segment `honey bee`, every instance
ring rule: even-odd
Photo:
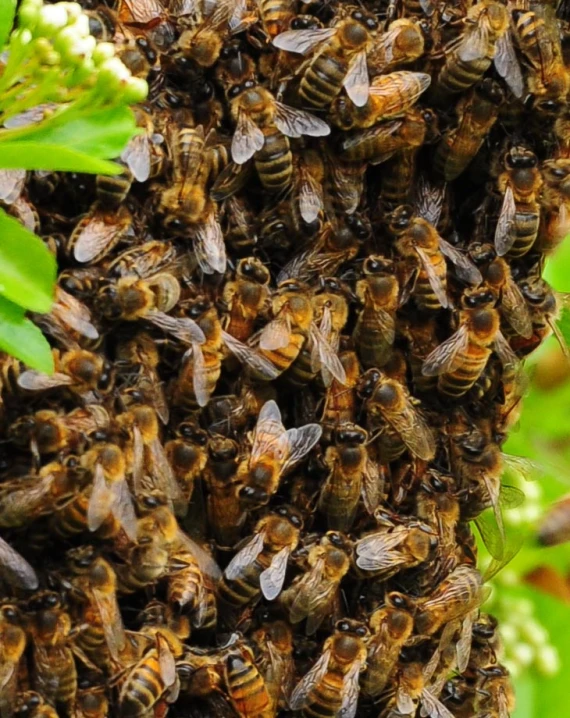
[[[345,379],[344,384],[334,378],[326,390],[321,421],[323,428],[323,436],[325,440],[329,440],[332,429],[340,424],[354,422],[356,415],[356,390],[360,377],[360,367],[357,355],[352,351],[344,351],[339,353],[338,357],[344,369]]]
[[[324,121],[305,111],[292,108],[275,100],[270,92],[252,80],[248,80],[241,85],[235,85],[228,90],[231,114],[236,126],[231,145],[232,160],[238,165],[243,165],[252,159],[260,179],[265,189],[270,192],[278,192],[284,190],[290,185],[293,175],[293,159],[288,138],[306,136],[321,137],[330,134],[330,128]]]
[[[483,711],[487,714],[492,716],[496,715],[499,718],[507,718],[515,708],[515,695],[509,679],[509,674],[507,669],[503,666],[499,664],[476,669],[481,678],[479,686],[477,690],[477,705],[476,710]]]
[[[78,679],[78,688],[76,696],[75,713],[76,718],[105,718],[109,710],[109,702],[106,693],[105,685],[98,682],[96,677],[87,677]]]
[[[370,638],[370,634],[365,624],[354,620],[344,619],[335,624],[334,634],[325,641],[321,655],[308,673],[304,676],[291,694],[290,705],[291,710],[301,710],[304,716],[313,716],[320,715],[330,717],[345,715],[353,718],[357,713],[358,701],[360,688],[359,683],[361,672],[365,670],[367,654],[367,645]]]
[[[79,342],[87,340],[98,340],[100,335],[97,329],[92,323],[91,312],[87,306],[56,284],[54,305],[53,303],[50,314],[34,315],[34,322],[47,333],[62,344],[68,350],[80,349]]]
[[[107,270],[108,276],[117,278],[131,276],[142,278],[150,277],[162,271],[166,271],[176,274],[183,266],[180,256],[176,248],[171,244],[156,240],[150,240],[139,245],[127,249],[121,252],[108,263]]]
[[[530,276],[526,279],[521,281],[519,285],[530,312],[533,328],[533,333],[530,339],[515,336],[510,339],[513,349],[523,357],[535,349],[539,343],[552,334],[556,337],[563,353],[568,356],[567,345],[558,325],[560,314],[567,301],[566,295],[554,292],[545,280],[536,276]]]
[[[286,30],[295,19],[296,15],[295,10],[295,4],[290,0],[263,0],[260,4],[260,15],[263,26],[268,35],[273,38]]]
[[[238,466],[237,479],[240,487],[238,491],[239,500],[245,506],[257,506],[267,504],[271,497],[277,490],[281,478],[291,466],[302,459],[318,442],[323,431],[318,424],[310,424],[297,428],[286,430],[282,422],[279,408],[274,400],[269,400],[261,409],[253,435],[251,449]]]
[[[177,429],[177,438],[171,440],[164,445],[164,451],[178,484],[184,495],[184,503],[189,504],[193,493],[195,484],[204,471],[207,461],[206,447],[208,442],[208,434],[191,422],[182,422]]]
[[[21,195],[25,185],[27,174],[26,170],[14,169],[6,169],[1,171],[0,176],[0,201],[7,205],[13,204]]]
[[[406,448],[415,456],[426,461],[432,460],[435,454],[435,439],[426,421],[419,411],[405,386],[398,380],[388,378],[375,368],[362,375],[358,388],[358,393],[365,401],[367,416],[372,424],[388,425],[391,436],[383,437],[386,443],[380,453],[388,453],[385,457],[386,461],[391,460],[394,453],[399,456]]]
[[[296,624],[306,619],[306,632],[309,636],[315,633],[325,618],[330,615],[338,599],[339,586],[350,567],[351,542],[342,534],[335,531],[328,531],[319,542],[310,548],[307,558],[307,571],[294,579],[291,585],[281,595],[280,602],[287,612],[291,623]]]
[[[247,341],[252,334],[256,319],[266,306],[269,300],[269,288],[270,274],[266,267],[255,256],[240,260],[236,269],[236,280],[225,282],[222,299],[227,308],[227,313],[223,321],[223,329],[241,342]]]
[[[504,100],[504,94],[499,84],[490,78],[486,78],[474,86],[470,92],[459,100],[456,109],[458,120],[457,126],[447,131],[443,136],[438,146],[434,161],[439,173],[448,181],[454,180],[466,169],[478,152],[498,118],[500,108]]]
[[[484,370],[493,350],[496,351],[504,366],[508,367],[517,366],[519,361],[500,331],[500,315],[495,307],[496,301],[495,295],[485,286],[480,288],[466,289],[461,300],[462,307],[459,313],[458,329],[426,358],[422,366],[422,373],[427,376],[439,375],[438,388],[441,393],[456,398],[464,395],[475,383]]]
[[[541,519],[538,529],[537,536],[538,541],[541,545],[548,546],[552,546],[564,543],[570,540],[570,514],[569,510],[570,502],[570,497],[566,496],[557,501],[549,508]]]
[[[382,517],[378,531],[367,534],[355,542],[355,565],[362,571],[369,572],[385,581],[398,572],[417,566],[426,560],[437,541],[430,527],[424,523],[416,521],[404,523],[395,523],[390,518]]]
[[[332,104],[330,110],[332,124],[342,130],[364,129],[406,113],[417,101],[421,95],[429,86],[431,82],[431,76],[427,73],[404,71],[399,71],[376,77],[370,83],[368,100],[363,106],[359,107],[346,100],[343,96],[337,97]]]
[[[367,64],[367,52],[372,49],[379,25],[373,15],[353,6],[343,7],[343,13],[334,27],[302,30],[289,30],[273,38],[273,45],[279,49],[304,55],[317,47],[316,51],[304,70],[299,87],[299,96],[303,103],[309,107],[324,108],[331,104],[344,88],[351,101],[360,108],[367,102],[369,91],[369,80]]]
[[[541,209],[541,222],[537,239],[534,246],[538,250],[544,254],[549,254],[554,251],[559,244],[568,233],[570,228],[570,196],[567,181],[570,170],[570,162],[564,158],[543,161],[541,169],[544,182],[540,199]]]
[[[340,159],[350,162],[367,162],[372,165],[380,164],[392,158],[396,153],[409,152],[418,149],[423,145],[433,132],[437,121],[434,111],[412,108],[401,118],[389,120],[367,129],[359,130],[343,138],[339,145],[339,153]]]
[[[538,201],[543,183],[535,153],[523,147],[515,146],[504,157],[504,171],[498,176],[497,187],[502,196],[502,203],[494,239],[495,247],[499,256],[521,257],[530,251],[537,237],[540,221],[540,206]]]
[[[465,31],[457,45],[446,56],[446,62],[438,76],[435,91],[435,96],[439,101],[452,94],[465,91],[480,80],[491,64],[495,56],[498,41],[505,35],[509,28],[509,16],[507,8],[494,0],[483,0],[469,8],[465,20]]]
[[[288,707],[289,698],[293,685],[295,670],[295,665],[293,657],[293,636],[291,628],[287,622],[282,620],[264,621],[259,629],[255,630],[251,636],[256,648],[261,653],[261,659],[258,664],[271,700],[271,708],[275,714],[280,709],[284,709]]]
[[[397,664],[394,676],[395,690],[393,696],[388,702],[386,709],[380,714],[380,718],[392,718],[392,716],[411,716],[418,710],[418,703],[421,703],[421,712],[432,718],[452,718],[453,714],[440,702],[426,685],[426,667],[420,662],[407,662],[400,660]]]
[[[391,592],[386,595],[386,605],[377,609],[370,615],[369,622],[371,636],[367,650],[367,665],[361,681],[362,691],[367,696],[376,697],[384,691],[396,665],[402,648],[412,633],[414,624],[413,619],[413,606],[407,597],[397,592]]]
[[[270,718],[273,714],[271,707],[271,699],[265,682],[256,666],[252,650],[242,641],[236,641],[224,650],[223,671],[225,685],[230,702],[239,718],[248,718],[252,716],[260,716],[260,718]]]
[[[18,685],[18,674],[20,663],[25,651],[27,640],[23,618],[19,609],[15,604],[3,603],[0,607],[0,659],[1,663],[0,676],[0,715],[8,716],[13,707]],[[2,556],[6,553],[3,548],[4,542],[0,546],[0,560],[4,563]],[[14,550],[10,548],[10,552],[15,554]],[[35,589],[38,584],[36,578]]]
[[[421,19],[406,17],[392,21],[382,34],[376,40],[368,55],[368,65],[383,73],[387,73],[414,62],[424,55],[426,44],[425,21]]]
[[[67,565],[71,572],[72,593],[79,606],[78,616],[86,628],[77,636],[76,643],[93,662],[103,670],[111,671],[113,665],[121,665],[127,647],[124,627],[116,596],[117,582],[114,570],[110,564],[96,552],[93,546],[87,545],[67,551]]]
[[[329,529],[347,531],[352,527],[361,495],[367,512],[371,514],[376,509],[383,486],[378,467],[369,455],[367,447],[368,433],[356,424],[339,424],[334,431],[335,444],[327,448],[324,461],[329,473],[321,489],[318,506],[320,511],[325,515]]]
[[[120,0],[118,7],[118,18],[121,24],[143,31],[145,36],[155,43],[160,50],[165,51],[172,45],[175,35],[175,29],[164,6],[157,0],[145,0],[138,2],[131,0]]]
[[[65,610],[57,593],[42,590],[27,602],[28,627],[32,652],[33,667],[31,676],[33,688],[39,692],[50,704],[62,707],[68,715],[72,713],[77,688],[77,671],[73,653],[78,651],[77,646],[73,646],[73,636],[70,616]]]
[[[399,283],[394,274],[393,263],[380,256],[370,255],[364,260],[363,271],[364,278],[358,281],[355,293],[363,306],[359,313],[353,335],[364,368],[382,367],[389,359],[396,332],[395,316],[399,305]]]
[[[44,697],[35,691],[27,691],[18,694],[14,704],[12,704],[13,715],[29,718],[59,718],[55,709],[45,701]]]

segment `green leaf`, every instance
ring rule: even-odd
[[[131,109],[125,106],[100,109],[79,111],[72,106],[38,124],[14,131],[14,141],[28,141],[51,146],[60,145],[80,153],[84,153],[94,158],[107,159],[119,156],[128,142],[138,129]],[[4,142],[11,142],[9,129],[4,136],[0,133],[0,141],[3,155]]]
[[[32,368],[50,374],[54,372],[53,358],[49,344],[38,327],[25,317],[22,309],[11,302],[0,297],[0,349],[19,359]]]
[[[52,306],[57,267],[55,259],[40,239],[26,229],[16,220],[0,209],[0,294],[27,309],[38,312],[48,312]]]
[[[0,166],[5,169],[17,169],[78,172],[113,175],[119,174],[123,171],[119,164],[96,158],[70,148],[56,144],[51,145],[46,143],[29,142],[23,140],[6,143],[0,143]]]
[[[16,5],[16,0],[1,0],[0,5],[0,49],[3,48],[13,27]]]

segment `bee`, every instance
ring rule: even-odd
[[[541,168],[542,177],[544,182],[540,199],[541,209],[541,221],[538,236],[534,246],[539,251],[544,254],[549,254],[553,252],[570,230],[570,185],[567,184],[570,171],[570,162],[564,158],[543,161]]]
[[[497,179],[497,187],[503,199],[494,237],[495,247],[499,256],[521,257],[528,253],[533,246],[537,237],[540,223],[540,206],[538,200],[543,184],[537,157],[531,150],[516,145],[503,157],[504,170]]]
[[[78,619],[87,627],[77,636],[76,643],[94,663],[105,671],[112,672],[113,666],[121,665],[127,646],[125,632],[117,599],[117,579],[113,568],[105,559],[98,555],[93,546],[86,545],[67,551],[66,562],[71,574],[72,595],[78,604]]]
[[[371,635],[367,649],[367,661],[366,670],[361,679],[361,686],[363,694],[372,697],[379,696],[385,689],[397,663],[401,650],[411,635],[414,627],[413,613],[414,607],[406,596],[397,592],[391,592],[386,595],[386,605],[375,610],[369,618],[369,624]]]
[[[77,671],[73,653],[78,651],[77,645],[72,648],[73,636],[70,616],[64,608],[58,594],[50,591],[41,591],[33,596],[27,603],[28,628],[32,653],[33,668],[31,673],[32,685],[51,705],[61,706],[67,714],[71,714],[77,689]]]
[[[166,51],[174,42],[175,30],[163,5],[157,0],[145,0],[138,2],[131,0],[120,0],[118,7],[118,18],[121,24],[144,31],[144,35],[154,42],[160,50]]]
[[[241,85],[234,85],[227,91],[231,115],[236,125],[231,145],[231,156],[236,165],[243,165],[252,159],[260,179],[265,189],[270,192],[279,192],[289,187],[293,176],[293,159],[288,138],[306,136],[321,137],[330,134],[330,128],[324,121],[305,111],[292,108],[275,100],[270,92],[261,86],[254,80],[247,80]]]
[[[274,38],[287,29],[291,24],[295,22],[296,15],[295,10],[295,3],[290,0],[263,0],[260,4],[260,17],[264,28],[270,38]]]
[[[40,410],[33,414],[20,417],[9,427],[8,434],[12,441],[19,445],[29,444],[34,456],[50,454],[84,445],[87,435],[109,428],[110,416],[103,407],[98,405],[90,405],[84,408],[75,409],[65,415],[52,410]]]
[[[253,435],[251,450],[238,466],[237,479],[239,484],[238,497],[244,507],[265,505],[277,490],[281,478],[291,466],[302,459],[318,442],[323,431],[318,424],[310,424],[297,428],[286,430],[282,422],[279,408],[274,400],[269,400],[261,409]]]
[[[412,108],[401,118],[389,120],[367,129],[359,130],[349,134],[339,142],[339,159],[351,162],[367,162],[372,165],[380,164],[392,158],[396,153],[407,152],[419,149],[430,137],[434,130],[437,120],[435,113],[430,110],[423,110],[416,108]]]
[[[324,716],[332,718],[342,715],[352,716],[356,715],[360,688],[359,683],[361,673],[366,667],[367,650],[370,634],[365,624],[354,620],[344,619],[335,624],[334,634],[325,641],[321,655],[308,673],[304,676],[291,694],[290,705],[291,710],[301,710],[303,716]]]
[[[341,95],[335,99],[330,108],[331,123],[342,130],[364,129],[372,127],[382,121],[388,120],[406,113],[418,100],[422,93],[426,91],[431,82],[431,76],[426,73],[406,71],[398,71],[376,77],[371,81],[367,102],[361,107],[356,106]]]
[[[0,174],[0,201],[7,205],[13,204],[20,196],[23,192],[27,177],[27,171],[18,169],[3,169]]]
[[[191,422],[182,422],[177,429],[177,438],[171,440],[164,445],[164,451],[175,477],[178,486],[182,489],[184,503],[189,504],[192,497],[196,481],[200,478],[205,468],[207,461],[206,447],[208,442],[208,434]]]
[[[401,523],[396,523],[390,518],[382,516],[380,522],[379,530],[367,534],[355,542],[354,550],[356,558],[355,563],[357,568],[385,580],[399,572],[416,566],[426,561],[436,542],[434,535],[429,526],[424,523],[416,521]]]
[[[364,276],[357,284],[355,293],[363,306],[358,316],[353,335],[360,359],[365,368],[382,367],[389,359],[396,332],[395,316],[399,305],[399,283],[394,273],[394,267],[392,262],[376,255],[370,255],[365,259],[362,270]]]
[[[54,302],[50,314],[34,315],[34,322],[48,334],[62,344],[65,348],[70,350],[79,349],[80,342],[89,341],[97,341],[100,337],[98,330],[93,324],[90,309],[80,301],[56,284]]]
[[[560,314],[566,302],[566,296],[555,292],[546,281],[537,276],[530,276],[520,282],[519,286],[529,309],[533,327],[533,335],[528,339],[515,336],[510,339],[514,350],[524,356],[532,351],[551,334],[555,336],[564,354],[568,353],[566,342],[558,325]]]
[[[119,253],[116,258],[110,261],[107,267],[107,275],[114,278],[133,276],[140,279],[150,277],[163,271],[175,274],[182,269],[182,261],[176,248],[171,244],[156,240],[150,240],[139,245],[127,249]]]
[[[343,13],[334,27],[302,30],[289,30],[273,38],[273,45],[279,49],[304,55],[317,47],[316,51],[304,70],[299,87],[299,97],[306,106],[317,108],[324,108],[331,104],[344,88],[351,101],[360,108],[367,102],[369,91],[369,80],[367,64],[367,53],[372,49],[379,24],[373,15],[353,6],[349,6],[343,9]]]
[[[477,705],[476,710],[483,712],[490,715],[495,715],[501,718],[505,718],[510,715],[515,708],[515,695],[509,679],[509,671],[503,666],[498,664],[476,669],[480,677],[480,682],[477,692]]]
[[[104,316],[113,320],[137,321],[142,318],[185,344],[203,344],[206,336],[193,319],[186,317],[173,317],[167,314],[178,302],[180,295],[180,284],[174,276],[165,272],[143,280],[132,277],[125,277],[101,287],[97,299],[98,307]]]
[[[44,698],[40,693],[33,691],[28,691],[18,694],[14,704],[12,704],[13,715],[23,718],[58,718],[57,712]]]
[[[10,603],[3,603],[0,607],[0,686],[0,715],[5,716],[10,715],[15,699],[18,686],[18,677],[19,667],[26,648],[27,638],[24,626],[24,619],[18,607]],[[6,553],[1,547],[0,549],[0,558]],[[14,550],[9,550],[15,554]],[[4,559],[0,559],[4,564]]]
[[[193,342],[191,347],[183,356],[181,369],[175,385],[175,403],[192,408],[196,405],[203,407],[207,405],[219,379],[221,371],[221,353],[223,341],[222,327],[216,307],[205,296],[199,296],[189,304],[188,311],[189,317],[202,332],[205,338],[205,342]]]
[[[94,678],[86,677],[78,679],[78,688],[76,696],[75,713],[76,718],[104,718],[108,715],[109,707],[109,702],[106,693],[106,688],[104,684],[99,683],[95,674]]]
[[[227,153],[222,145],[216,143],[216,133],[210,133],[205,139],[203,127],[194,128],[186,127],[170,131],[170,145],[172,149],[172,180],[159,196],[158,212],[164,217],[163,224],[170,233],[192,237],[195,257],[201,270],[206,274],[225,273],[227,259],[224,240],[214,204],[207,194],[207,185],[211,177],[216,176],[228,160]]]
[[[426,421],[416,407],[417,401],[413,400],[405,386],[399,380],[387,378],[379,370],[371,369],[362,375],[358,388],[358,393],[365,401],[366,413],[371,424],[388,425],[390,434],[381,453],[387,452],[386,461],[392,460],[393,453],[400,455],[407,449],[415,456],[426,461],[432,460],[435,454],[435,439]]]
[[[260,627],[252,633],[251,637],[262,658],[258,664],[271,700],[271,708],[275,714],[280,709],[287,709],[290,694],[293,686],[295,671],[295,665],[293,657],[293,636],[291,628],[287,622],[282,620],[264,621]]]
[[[415,216],[412,208],[404,205],[397,208],[390,216],[390,231],[397,237],[396,248],[415,275],[413,294],[419,308],[428,311],[436,311],[441,307],[448,308],[450,304],[447,289],[447,269],[445,258],[449,258],[455,266],[459,276],[470,283],[477,284],[482,280],[481,274],[468,258],[440,236],[432,223],[420,216]]]
[[[369,455],[367,447],[368,433],[357,424],[339,424],[334,431],[335,444],[327,448],[323,461],[329,473],[320,491],[318,508],[326,517],[328,528],[333,530],[347,531],[352,527],[361,495],[368,514],[372,514],[377,507],[383,487],[383,481],[378,467]]]
[[[323,428],[323,439],[329,441],[331,431],[337,426],[346,423],[354,422],[356,415],[356,390],[360,377],[360,365],[355,351],[346,350],[339,353],[338,357],[344,369],[345,379],[344,384],[334,378],[326,390],[321,421]]]
[[[112,390],[114,381],[114,374],[112,364],[104,356],[85,350],[77,350],[63,353],[60,357],[56,355],[56,372],[50,376],[36,370],[26,370],[20,374],[17,381],[19,387],[28,391],[37,392],[65,386],[91,404],[102,394],[106,394]]]
[[[241,342],[247,341],[253,333],[254,326],[259,314],[264,311],[269,301],[269,288],[270,274],[266,267],[254,256],[240,260],[236,269],[235,280],[226,282],[222,296],[222,300],[227,308],[227,313],[222,321],[223,329]]]
[[[394,673],[394,680],[395,690],[386,707],[379,716],[382,718],[386,718],[398,715],[405,716],[413,715],[417,711],[418,703],[421,703],[421,711],[431,718],[452,718],[453,714],[440,702],[426,685],[427,681],[426,666],[417,661],[407,662],[399,660]]]
[[[368,55],[368,63],[370,67],[374,67],[378,72],[389,73],[414,62],[424,55],[426,44],[425,20],[409,17],[393,20],[382,34],[377,38]]]
[[[500,108],[504,100],[504,92],[498,83],[490,78],[486,78],[476,84],[469,93],[460,99],[456,107],[456,112],[458,120],[457,126],[445,132],[437,148],[434,161],[438,171],[446,181],[452,181],[462,174],[477,154],[498,118]]]
[[[239,452],[239,445],[231,439],[220,435],[215,435],[210,438],[207,449],[208,455],[207,462],[203,474],[203,478],[207,491],[207,502],[206,506],[209,527],[216,542],[220,545],[226,547],[233,546],[238,540],[245,521],[246,515],[239,502],[235,498],[240,485],[237,475]]]
[[[260,718],[270,718],[274,715],[271,709],[271,699],[266,684],[255,663],[253,652],[243,641],[238,640],[224,650],[223,670],[224,682],[230,702],[239,718],[247,718],[251,716],[260,716]]]
[[[306,619],[306,635],[313,635],[326,617],[331,615],[337,601],[340,584],[350,567],[351,542],[342,534],[335,531],[328,531],[319,542],[310,548],[307,557],[307,571],[294,579],[292,583],[281,595],[280,603],[286,609],[291,624],[297,624]]]
[[[435,96],[438,100],[442,100],[447,96],[467,90],[480,80],[491,64],[495,56],[498,41],[505,35],[509,28],[509,16],[507,8],[494,0],[484,0],[470,7],[465,18],[465,31],[457,45],[446,56],[446,61],[438,76],[435,91]]]
[[[268,600],[274,600],[281,594],[290,555],[297,547],[303,524],[301,516],[293,507],[283,506],[261,519],[256,525],[253,537],[235,555],[226,568],[218,588],[221,599],[231,606],[240,607],[258,600],[261,595]]]
[[[444,395],[456,398],[463,396],[475,383],[484,370],[494,349],[505,367],[518,366],[518,360],[500,330],[500,315],[496,307],[496,298],[493,292],[484,286],[480,288],[466,289],[462,297],[458,320],[459,328],[426,358],[422,366],[422,373],[427,376],[439,375],[438,389]]]

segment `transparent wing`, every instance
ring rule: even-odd
[[[67,386],[73,384],[72,378],[65,374],[55,372],[51,376],[35,370],[27,370],[18,376],[17,383],[20,388],[31,391],[40,391],[63,386]]]
[[[446,309],[449,305],[449,299],[447,295],[446,287],[437,273],[427,253],[420,247],[416,246],[414,249],[418,255],[423,269],[426,273],[429,283],[442,307]]]
[[[27,174],[25,170],[13,169],[9,169],[7,170],[0,170],[0,201],[1,201],[9,205],[15,202],[20,195],[24,187]]]
[[[279,130],[284,134],[290,137],[297,138],[304,135],[318,137],[326,136],[330,134],[330,128],[327,123],[306,111],[290,107],[279,102],[274,101],[275,114],[274,121]]]
[[[39,581],[34,569],[23,557],[4,540],[0,536],[0,564],[2,568],[8,575],[11,584],[15,586],[21,586],[27,589],[32,590],[38,589]]]
[[[84,336],[91,339],[96,339],[100,336],[98,332],[91,322],[91,313],[87,306],[60,288],[56,286],[56,300],[51,313],[65,324]]]
[[[319,684],[324,676],[327,672],[331,654],[330,650],[324,652],[310,670],[301,680],[292,693],[289,702],[289,708],[294,711],[301,710],[304,706],[308,697],[315,686]]]
[[[434,457],[436,443],[431,430],[424,419],[407,399],[400,412],[393,412],[385,416],[386,420],[392,425],[408,448],[414,455],[423,460],[430,461]]]
[[[157,480],[158,486],[165,495],[167,496],[168,500],[175,503],[183,499],[183,494],[179,486],[169,462],[163,446],[158,438],[155,438],[148,443],[148,448],[150,459],[152,472]]]
[[[357,557],[356,561],[356,565],[360,568],[367,571],[380,571],[389,570],[402,562],[402,555],[400,551],[396,550],[406,538],[408,530],[405,526],[400,526],[391,531],[375,533],[364,537],[356,542],[355,551]]]
[[[384,99],[382,117],[386,118],[401,112],[414,104],[431,83],[431,77],[428,73],[404,71],[400,71],[378,76],[371,82],[368,95]],[[405,105],[403,101],[402,94],[405,98]]]
[[[236,127],[231,144],[231,155],[234,162],[239,165],[243,164],[253,157],[255,153],[263,148],[265,140],[264,134],[251,119],[247,113],[240,109]]]
[[[517,58],[515,49],[512,40],[511,32],[508,31],[498,39],[495,45],[494,65],[498,73],[505,81],[513,93],[517,98],[522,98],[524,91],[525,84],[520,64]]]
[[[73,255],[75,260],[80,263],[88,263],[92,261],[106,250],[110,245],[114,243],[118,233],[123,231],[122,226],[106,220],[104,216],[96,212],[89,219],[83,227],[76,240],[73,249]]]
[[[144,317],[153,324],[167,333],[171,335],[183,343],[191,345],[194,343],[204,344],[206,340],[205,336],[202,330],[195,321],[187,317],[172,317],[162,312],[152,310]]]
[[[309,424],[302,427],[289,429],[286,433],[286,439],[288,446],[288,455],[283,465],[282,473],[284,473],[295,463],[305,456],[317,443],[320,439],[322,434],[322,427],[318,424]]]
[[[226,345],[235,356],[243,363],[248,366],[261,377],[266,380],[274,380],[280,375],[281,371],[270,361],[251,348],[241,342],[223,330],[222,336]]]
[[[383,478],[381,479],[380,471],[378,465],[373,461],[369,459],[366,462],[362,478],[363,479],[362,492],[363,499],[366,510],[371,515],[378,506],[380,497],[383,487]]]
[[[425,710],[427,715],[431,718],[454,718],[453,714],[447,709],[427,688],[423,688],[421,695],[421,699],[422,705]]]
[[[94,473],[92,490],[88,505],[87,516],[87,523],[90,531],[96,531],[103,523],[110,513],[113,502],[113,496],[107,484],[102,466],[96,463]]]
[[[99,614],[107,646],[112,657],[116,662],[120,662],[121,656],[126,644],[126,640],[124,628],[119,608],[115,594],[103,591],[96,586],[91,586],[92,592]]]
[[[185,546],[188,551],[192,554],[203,574],[216,581],[221,577],[221,571],[216,562],[208,552],[197,543],[190,538],[187,534],[180,530],[177,535],[179,542]]]
[[[285,578],[290,551],[290,547],[283,547],[273,558],[269,567],[260,574],[260,585],[263,596],[268,600],[273,600],[277,598],[282,589]]]
[[[457,667],[459,672],[463,673],[467,668],[471,651],[472,633],[472,629],[476,614],[476,612],[472,612],[467,615],[463,621],[459,638],[456,645],[456,649]]]
[[[499,256],[503,256],[508,253],[514,243],[515,237],[514,228],[516,213],[516,205],[513,192],[509,185],[505,192],[499,218],[497,223],[494,240],[496,251]]]
[[[265,537],[265,533],[261,532],[253,537],[253,539],[244,546],[233,558],[225,569],[224,574],[225,578],[229,580],[236,580],[242,576],[244,569],[250,566],[252,562],[256,559],[263,549]]]
[[[337,353],[330,343],[327,337],[315,322],[312,322],[310,328],[310,334],[318,359],[317,363],[320,367],[329,371],[340,384],[346,385],[346,373]]]
[[[133,500],[128,486],[126,480],[122,480],[113,483],[111,487],[111,511],[127,535],[132,541],[136,540],[137,532],[137,520],[134,508]]]
[[[521,291],[516,283],[509,277],[503,287],[501,297],[501,306],[504,311],[506,320],[518,334],[526,338],[530,338],[533,333],[533,325],[532,320],[528,306]]]
[[[443,238],[439,237],[439,245],[442,252],[455,266],[457,275],[460,279],[470,284],[477,285],[482,282],[482,276],[480,271],[471,261],[467,256],[459,251]]]
[[[132,468],[131,467],[134,492],[138,495],[142,488],[142,483],[144,475],[144,441],[139,427],[135,424],[133,427]]]
[[[177,675],[176,670],[176,664],[174,656],[165,637],[158,632],[156,636],[158,659],[160,675],[166,687],[172,686],[175,683]]]
[[[216,272],[222,274],[226,271],[227,259],[223,233],[219,223],[213,210],[205,220],[194,227],[192,231],[194,251],[197,260],[201,270],[206,274],[212,274]]]
[[[487,28],[482,23],[478,23],[469,33],[465,35],[463,40],[457,48],[457,54],[460,59],[465,62],[470,62],[485,58],[487,55],[489,44]]]
[[[469,341],[469,334],[467,325],[463,325],[450,337],[429,354],[422,366],[422,374],[425,376],[436,376],[453,371],[458,365],[461,360],[461,355],[467,350]]]
[[[121,159],[125,162],[137,182],[145,182],[150,177],[151,163],[151,154],[149,136],[145,133],[137,135],[131,139],[127,146],[121,155]]]
[[[396,698],[396,702],[398,710],[402,715],[407,716],[411,716],[415,715],[416,711],[416,706],[414,701],[411,695],[403,687],[399,687],[397,691]]]
[[[273,351],[285,347],[289,344],[291,333],[291,322],[289,312],[284,308],[276,318],[269,322],[263,329],[259,338],[259,347],[267,351]]]
[[[320,213],[324,209],[321,185],[316,181],[310,172],[306,168],[302,162],[298,168],[299,178],[297,187],[299,211],[303,220],[309,224],[316,220]]]
[[[440,219],[444,203],[446,186],[445,183],[438,185],[433,184],[427,180],[424,175],[419,175],[416,185],[416,192],[414,201],[414,205],[418,215],[427,221],[433,226],[436,227]]]
[[[342,701],[341,707],[338,713],[338,718],[355,718],[357,710],[359,693],[360,689],[359,684],[359,678],[362,665],[360,661],[356,660],[350,668],[343,680]]]
[[[375,321],[386,343],[391,346],[394,342],[395,338],[395,321],[394,317],[383,309],[377,309],[375,316]]]
[[[264,404],[259,414],[254,431],[251,452],[251,461],[255,461],[267,454],[274,456],[279,455],[281,458],[287,447],[287,433],[282,423],[280,410],[277,404],[273,399]]]
[[[278,49],[301,54],[306,54],[322,42],[332,37],[337,32],[335,28],[315,28],[317,29],[297,30],[286,31],[276,36],[273,40],[273,45]]]
[[[515,368],[519,366],[519,360],[502,333],[498,331],[493,345],[494,349],[505,368]]]
[[[197,403],[200,407],[204,407],[208,404],[209,398],[208,382],[207,381],[208,373],[205,364],[203,352],[199,344],[194,343],[191,350],[193,367],[192,370],[193,388]]]
[[[369,77],[368,73],[366,51],[360,51],[352,60],[348,71],[344,79],[343,84],[349,98],[358,107],[362,107],[367,103],[369,94]]]

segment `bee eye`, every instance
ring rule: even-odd
[[[340,621],[337,625],[337,629],[342,632],[346,632],[350,630],[350,624],[346,621]]]
[[[295,528],[301,528],[302,526],[302,521],[299,516],[298,516],[294,514],[290,517],[291,524],[292,523]]]
[[[405,608],[406,604],[406,602],[402,595],[396,594],[392,594],[390,597],[391,602],[395,608]]]
[[[366,636],[367,632],[366,628],[364,627],[358,627],[355,632],[358,636]]]
[[[360,21],[364,19],[364,14],[359,10],[355,10],[355,11],[351,13],[352,20],[353,19],[357,21]]]
[[[374,18],[367,18],[365,24],[367,28],[371,30],[375,30],[378,28],[378,24]]]
[[[239,85],[234,85],[229,89],[228,94],[228,99],[232,99],[236,97],[241,93],[242,89],[243,88]]]
[[[438,478],[434,476],[432,476],[430,482],[433,489],[438,492],[443,492],[446,490],[446,486],[444,482],[443,482]]]

